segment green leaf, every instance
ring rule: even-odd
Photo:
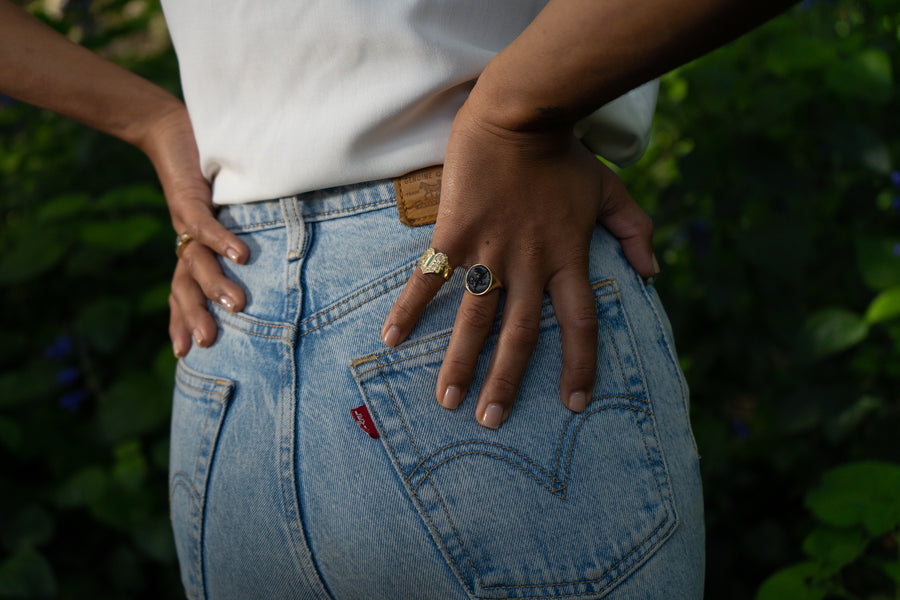
[[[14,451],[20,448],[24,438],[24,434],[20,424],[13,420],[0,416],[0,445]]]
[[[878,563],[884,573],[895,582],[896,585],[900,585],[900,563],[896,562],[880,561]]]
[[[168,382],[164,384],[150,374],[144,373],[128,372],[115,381],[111,387],[100,396],[97,419],[99,429],[105,439],[112,441],[125,440],[163,428],[168,421],[170,405],[170,391],[167,386]]]
[[[51,566],[41,554],[31,549],[24,549],[5,560],[0,566],[0,597],[50,598],[57,594],[57,585]]]
[[[162,226],[159,219],[144,215],[138,215],[127,218],[113,221],[99,221],[89,222],[81,227],[81,239],[85,244],[102,248],[109,251],[128,252],[135,249],[144,243],[160,230]]]
[[[875,290],[885,290],[893,287],[900,286],[900,256],[895,255],[894,251],[899,239],[893,238],[871,239],[864,237],[857,240],[857,264],[864,281],[871,288]]]
[[[98,466],[88,466],[78,472],[63,483],[58,490],[56,496],[57,503],[63,507],[79,507],[88,506],[100,500],[104,495],[108,487],[108,477],[104,469]]]
[[[859,527],[837,528],[826,526],[820,526],[813,530],[809,536],[804,540],[803,547],[806,554],[812,558],[817,559],[829,573],[836,573],[845,566],[851,563],[863,553],[870,540]]]
[[[829,308],[817,312],[809,317],[804,325],[801,345],[808,354],[814,358],[822,358],[847,349],[857,344],[868,335],[869,325],[860,316],[853,312],[842,308]]]
[[[900,465],[882,462],[867,461],[844,465],[827,472],[823,477],[821,485],[807,494],[806,505],[818,519],[827,524],[840,528],[862,525],[872,536],[882,535],[900,526]]]
[[[804,562],[778,571],[764,581],[757,593],[756,600],[822,600],[825,596],[825,592],[815,588],[813,582],[816,578],[820,578],[824,575],[817,564],[810,562]]]
[[[892,71],[890,58],[884,51],[874,48],[867,48],[846,59],[832,63],[831,67],[824,73],[826,86],[837,95],[882,105],[890,99],[892,94]]]
[[[41,507],[33,505],[29,505],[24,507],[15,514],[10,524],[2,534],[3,543],[6,548],[20,549],[33,548],[47,542],[52,536],[54,529],[54,522],[49,513]]]
[[[127,302],[118,298],[103,298],[85,307],[79,315],[77,321],[77,328],[80,334],[97,348],[106,352],[113,351],[124,335],[127,329],[130,315],[130,308]]]
[[[866,312],[865,321],[871,324],[877,323],[895,318],[900,315],[900,286],[896,286],[888,289],[879,294],[871,303]]]
[[[66,245],[57,238],[46,234],[40,235],[36,232],[30,232],[23,235],[20,240],[4,253],[0,259],[0,285],[7,285],[15,283],[21,283],[36,278],[59,263],[66,251]]]

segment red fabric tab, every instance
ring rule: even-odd
[[[376,429],[366,406],[363,405],[350,411],[354,419],[361,429],[367,433],[372,439],[378,439],[379,435]]]

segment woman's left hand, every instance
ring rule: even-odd
[[[543,292],[548,292],[561,328],[563,363],[559,386],[562,401],[571,411],[582,412],[590,400],[595,379],[598,323],[588,276],[589,248],[594,228],[598,223],[620,240],[626,256],[638,273],[648,278],[659,271],[651,247],[652,221],[630,196],[619,178],[564,128],[522,132],[507,130],[479,120],[465,104],[457,115],[448,144],[443,171],[440,208],[430,246],[448,255],[451,265],[460,269],[475,264],[486,264],[504,287],[506,298],[499,338],[477,401],[476,418],[484,427],[498,428],[508,416],[538,337]],[[465,293],[461,299],[449,345],[437,381],[436,398],[446,408],[455,409],[467,393],[478,356],[496,314],[500,294],[493,292],[481,296]],[[425,308],[444,282],[443,277],[415,269],[384,323],[381,336],[389,347],[405,340]]]

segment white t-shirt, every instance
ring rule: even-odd
[[[484,66],[534,19],[547,0],[220,0],[212,3],[195,0],[163,0],[164,11],[179,61],[184,94],[197,139],[203,173],[213,184],[215,203],[222,204],[271,199],[334,186],[390,177],[442,162],[452,121]],[[636,160],[646,147],[658,89],[655,81],[630,92],[580,123],[576,130],[596,153],[620,164]]]

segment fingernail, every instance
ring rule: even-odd
[[[173,343],[173,353],[175,357],[176,358],[180,358],[184,356],[184,352]]]
[[[456,409],[460,404],[462,400],[461,391],[459,387],[455,386],[448,386],[446,389],[441,403],[444,408],[452,410]]]
[[[657,258],[654,253],[652,257],[653,276],[659,275],[660,271],[660,267]]]
[[[233,312],[235,304],[228,296],[223,296],[219,298],[218,302],[223,306],[230,312]]]
[[[399,327],[391,325],[383,336],[383,340],[386,345],[390,347],[394,347],[398,344],[400,340],[401,334]]]
[[[198,346],[203,346],[204,341],[204,337],[202,333],[199,329],[195,329],[193,332],[193,338]]]
[[[585,410],[586,406],[586,395],[583,391],[578,391],[573,393],[569,396],[568,407],[571,411],[576,412],[581,412]]]
[[[484,427],[495,429],[499,428],[502,423],[504,410],[500,404],[494,403],[488,405],[484,412],[484,414],[481,423]]]
[[[238,262],[239,257],[239,253],[236,249],[232,248],[228,248],[226,251],[226,256],[231,260],[236,263]]]

